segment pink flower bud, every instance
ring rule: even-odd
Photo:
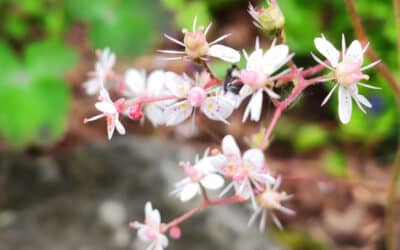
[[[188,95],[188,100],[192,106],[199,107],[203,102],[206,96],[205,90],[199,87],[194,87],[190,89]]]
[[[200,31],[192,32],[186,32],[184,37],[185,51],[188,56],[194,59],[197,59],[207,55],[209,47],[209,45],[206,39],[206,37],[203,31],[199,30]]]
[[[179,239],[181,236],[181,229],[177,226],[175,226],[171,228],[169,232],[169,236],[174,239]]]
[[[141,105],[136,104],[136,105],[131,106],[129,109],[128,113],[128,117],[133,120],[138,120],[142,119],[143,115],[142,109]]]

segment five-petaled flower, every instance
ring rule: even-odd
[[[89,118],[85,118],[84,123],[90,122],[101,118],[106,117],[107,123],[107,129],[108,139],[112,138],[115,129],[115,127],[120,134],[125,134],[125,129],[122,124],[119,120],[119,114],[125,110],[125,100],[121,98],[114,102],[111,99],[108,92],[103,88],[100,92],[99,101],[95,105],[96,109],[103,113]]]
[[[275,40],[268,51],[264,53],[259,44],[259,40],[257,37],[256,42],[255,51],[249,55],[243,50],[247,62],[246,69],[242,70],[239,76],[244,85],[240,91],[240,95],[244,98],[251,94],[252,96],[247,106],[242,120],[245,122],[250,114],[251,121],[259,121],[263,103],[263,92],[265,91],[271,98],[278,99],[279,95],[275,93],[272,89],[274,86],[274,82],[272,77],[270,76],[290,60],[293,54],[289,54],[288,46],[282,44],[280,45],[274,45]],[[282,74],[288,72],[284,71],[275,77],[277,77]]]
[[[262,232],[265,228],[267,216],[268,211],[269,212],[274,222],[279,229],[283,229],[282,225],[277,217],[274,212],[274,210],[278,210],[288,215],[295,215],[295,211],[283,206],[281,203],[290,199],[293,195],[289,195],[284,192],[278,192],[278,189],[281,183],[281,179],[279,176],[273,186],[269,183],[265,183],[265,190],[259,194],[258,194],[256,198],[257,206],[249,220],[248,225],[252,225],[259,214],[261,213],[261,218],[259,226],[259,230]]]
[[[154,71],[147,76],[144,70],[130,69],[126,71],[124,85],[118,89],[124,96],[132,98],[137,102],[156,97],[165,96],[169,94],[168,90],[166,88],[165,84],[165,80],[166,72],[159,70]],[[156,126],[164,124],[164,116],[163,112],[166,105],[171,103],[171,100],[166,100],[157,102],[147,103],[144,107],[144,113],[153,125]],[[135,111],[135,114],[140,114],[142,107],[135,106],[131,107],[131,112]]]
[[[222,187],[224,183],[224,178],[215,172],[217,171],[210,160],[208,156],[208,149],[201,160],[196,159],[196,163],[192,166],[189,162],[183,163],[184,170],[187,177],[180,181],[175,184],[175,189],[170,193],[178,196],[183,203],[191,199],[197,194],[201,193],[201,189],[203,188],[212,190],[216,190]]]
[[[168,238],[164,235],[163,230],[163,224],[161,224],[161,219],[159,211],[157,209],[153,209],[151,203],[147,202],[145,205],[145,219],[144,224],[137,222],[139,221],[134,221],[130,223],[130,227],[138,230],[137,235],[139,238],[145,242],[151,242],[147,248],[147,250],[162,250],[168,246]]]
[[[98,94],[102,88],[106,88],[105,87],[107,77],[110,73],[116,61],[116,57],[114,53],[111,52],[109,48],[105,48],[103,51],[97,50],[98,59],[95,65],[95,71],[89,73],[90,79],[85,82],[84,85],[87,94],[92,95]]]
[[[177,125],[187,119],[197,107],[210,119],[224,122],[224,123],[229,124],[226,120],[232,113],[235,107],[231,100],[223,94],[222,88],[218,87],[204,89],[204,85],[209,81],[209,74],[196,75],[194,80],[185,75],[181,76],[168,71],[166,75],[166,86],[173,95],[177,97],[178,101],[177,102],[166,107],[164,112],[165,122],[167,126]]]
[[[250,199],[254,208],[256,207],[256,194],[261,190],[263,190],[264,183],[274,184],[275,180],[268,172],[265,163],[263,152],[257,148],[252,148],[244,152],[243,156],[242,156],[239,148],[233,136],[228,135],[223,138],[222,145],[222,153],[213,156],[210,159],[212,163],[227,179],[231,179],[232,181],[220,194],[221,197],[227,193],[231,188],[235,189],[237,195],[238,195],[245,199]]]
[[[379,88],[359,82],[370,78],[361,72],[372,67],[379,63],[380,60],[363,67],[361,67],[363,63],[363,55],[368,47],[368,43],[363,49],[359,40],[354,40],[346,50],[345,38],[342,35],[342,50],[341,54],[323,35],[314,40],[315,46],[320,53],[325,56],[329,63],[327,64],[313,54],[312,55],[316,61],[333,71],[332,74],[325,79],[326,81],[333,80],[337,83],[331,90],[327,96],[323,101],[321,105],[322,106],[328,101],[335,89],[339,86],[338,99],[339,104],[338,109],[340,121],[345,124],[350,122],[352,111],[352,98],[363,113],[366,112],[363,106],[370,108],[372,107],[371,103],[362,95],[358,93],[358,85],[373,89],[379,89]]]
[[[198,28],[196,27],[197,21],[197,17],[195,17],[192,30],[193,31],[183,30],[184,36],[183,42],[164,34],[166,38],[179,45],[184,47],[185,51],[167,50],[159,50],[159,52],[172,55],[177,55],[177,57],[165,58],[168,60],[178,60],[184,58],[189,58],[193,60],[207,60],[207,57],[214,57],[231,63],[235,63],[240,61],[240,53],[232,48],[223,45],[217,44],[221,41],[229,36],[230,34],[223,35],[212,42],[208,43],[206,38],[207,34],[211,26],[211,22],[205,30],[202,26]]]

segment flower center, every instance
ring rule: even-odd
[[[202,104],[206,96],[205,90],[199,87],[194,87],[190,89],[188,95],[188,100],[192,106],[198,107],[199,106]]]
[[[209,47],[209,45],[206,39],[206,37],[202,30],[198,30],[200,31],[192,32],[186,32],[184,36],[185,51],[188,56],[194,59],[198,59],[199,58],[207,55]]]
[[[274,209],[280,206],[281,198],[281,197],[280,193],[273,191],[266,191],[257,196],[256,200],[259,205],[265,208],[270,209]]]
[[[342,62],[337,65],[335,73],[336,78],[338,83],[343,86],[348,87],[358,82],[363,79],[369,79],[369,76],[362,73],[361,69],[360,64],[352,62]]]
[[[264,87],[267,83],[267,76],[264,74],[259,72],[246,70],[244,70],[240,72],[240,76],[239,76],[242,82],[250,86],[252,89],[256,90]]]
[[[186,165],[184,168],[185,174],[194,182],[198,182],[203,178],[203,174],[198,170],[192,166],[190,165]]]

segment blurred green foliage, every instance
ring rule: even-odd
[[[0,99],[3,105],[0,105],[0,133],[13,145],[21,147],[30,144],[46,145],[57,139],[62,135],[65,128],[70,96],[67,85],[62,79],[62,74],[77,62],[77,54],[60,42],[49,40],[43,40],[27,45],[22,57],[17,57],[11,49],[4,43],[0,43],[0,65],[4,66],[0,72]]]

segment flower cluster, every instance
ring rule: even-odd
[[[101,114],[83,120],[85,123],[106,117],[108,138],[111,139],[116,129],[119,134],[125,134],[125,128],[121,121],[122,116],[143,123],[147,120],[154,126],[176,126],[192,117],[192,122],[199,115],[230,125],[229,118],[240,106],[242,102],[249,99],[242,118],[243,123],[249,119],[257,123],[261,117],[266,95],[277,108],[260,144],[241,153],[238,144],[232,135],[227,135],[223,138],[220,149],[206,150],[202,158],[196,157],[194,162],[181,162],[185,177],[177,183],[171,193],[184,203],[199,195],[203,198],[203,203],[182,216],[166,224],[161,223],[160,213],[148,201],[145,206],[145,223],[131,222],[131,227],[138,230],[138,238],[149,243],[148,250],[161,250],[168,246],[167,231],[171,238],[180,238],[179,224],[207,206],[235,203],[249,203],[253,211],[248,224],[253,224],[257,217],[261,217],[259,228],[263,232],[269,215],[278,228],[283,228],[275,213],[279,211],[289,215],[295,215],[294,211],[281,204],[293,197],[279,190],[283,178],[273,176],[267,166],[263,150],[282,111],[296,99],[306,87],[316,83],[333,81],[335,85],[323,101],[321,107],[329,100],[334,91],[338,88],[338,108],[340,121],[345,124],[350,123],[353,99],[362,112],[372,106],[365,96],[359,94],[358,86],[374,89],[379,88],[363,83],[370,78],[363,72],[379,63],[379,60],[363,67],[363,57],[368,45],[363,47],[359,41],[354,40],[347,49],[344,36],[342,38],[342,48],[339,52],[323,35],[314,39],[315,47],[327,60],[322,60],[312,53],[312,57],[320,64],[310,69],[313,74],[307,74],[292,61],[294,55],[286,44],[278,44],[278,39],[274,39],[269,48],[262,48],[260,40],[256,37],[255,48],[250,54],[242,49],[246,64],[244,68],[240,68],[235,64],[241,60],[241,52],[219,43],[231,34],[223,35],[212,42],[208,42],[207,37],[211,25],[198,27],[196,17],[191,31],[184,29],[182,41],[165,34],[166,38],[180,46],[184,50],[159,50],[160,53],[171,55],[164,60],[189,60],[203,67],[203,71],[179,74],[158,69],[148,73],[140,69],[128,69],[120,76],[112,69],[117,58],[108,48],[98,52],[98,60],[95,65],[95,70],[89,74],[90,78],[84,85],[88,94],[99,95],[95,107]],[[267,9],[249,6],[249,12],[256,26],[267,32],[282,31],[284,24],[284,17],[276,2],[271,0]],[[218,79],[211,70],[208,64],[212,59],[219,59],[233,64],[227,72],[225,79]],[[284,99],[279,88],[287,82],[294,82],[292,92]],[[314,78],[305,79],[322,71],[323,67],[331,72]],[[215,199],[209,199],[208,189],[218,193]],[[121,96],[113,101],[114,94]]]

